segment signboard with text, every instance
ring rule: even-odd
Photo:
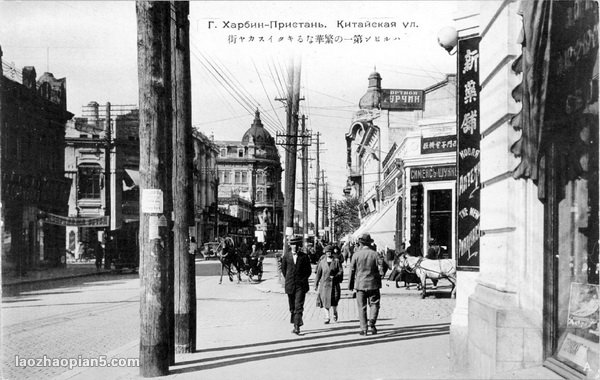
[[[456,135],[449,135],[445,136],[425,137],[421,138],[421,154],[428,154],[448,152],[455,152],[457,145],[457,139]]]
[[[424,105],[425,94],[424,90],[396,89],[382,89],[381,109],[406,111],[419,110],[424,110]]]
[[[457,101],[458,109],[458,120],[457,137],[458,141],[457,160],[458,172],[457,189],[458,199],[457,236],[458,240],[457,269],[464,270],[479,271],[480,258],[480,219],[480,123],[479,104],[480,100],[479,63],[478,49],[480,36],[458,40],[458,85],[458,97]]]
[[[410,178],[411,182],[445,181],[448,180],[456,180],[456,165],[445,165],[443,166],[436,166],[416,167],[410,169]]]

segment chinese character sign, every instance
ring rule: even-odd
[[[479,102],[480,98],[479,67],[479,46],[480,36],[458,40],[458,121],[457,135],[458,143],[457,157],[458,173],[457,189],[458,197],[458,209],[457,224],[458,238],[457,269],[462,270],[479,270],[480,240],[479,217],[480,211],[480,117]]]
[[[456,135],[448,135],[446,136],[422,137],[421,142],[421,154],[430,154],[448,152],[456,152],[457,144],[457,140]]]

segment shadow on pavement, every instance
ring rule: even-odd
[[[87,305],[109,305],[114,304],[135,303],[139,303],[139,300],[136,299],[134,300],[105,301],[80,302],[66,303],[39,304],[32,305],[10,306],[3,306],[3,308],[8,309],[15,309],[33,307],[49,307],[64,306]],[[21,302],[24,300],[20,300],[17,302]],[[24,301],[30,301],[29,299]],[[3,303],[7,303],[4,300]]]
[[[108,272],[103,273],[96,274],[89,276],[84,276],[68,278],[44,279],[44,280],[28,283],[5,285],[2,286],[2,297],[34,296],[37,294],[22,294],[25,293],[49,290],[55,290],[54,294],[63,294],[83,291],[82,287],[95,286],[112,286],[119,283],[125,283],[127,279],[138,278],[138,274],[119,274]],[[71,288],[76,287],[80,290],[66,290],[63,292],[59,289],[66,288]],[[48,294],[46,291],[44,294]]]
[[[378,335],[370,335],[358,338],[356,326],[341,326],[320,330],[325,332],[331,331],[335,333],[309,337],[301,336],[297,338],[262,342],[254,344],[214,348],[196,351],[196,353],[205,353],[221,351],[225,351],[223,355],[176,363],[170,374],[179,374],[199,371],[256,361],[318,352],[388,343],[397,341],[417,339],[445,335],[449,335],[449,323],[439,323],[441,324],[420,325],[390,328],[380,327]],[[264,346],[263,350],[226,355],[227,350]],[[343,339],[324,342],[317,342],[310,344],[304,344],[318,339],[343,337],[351,335],[357,338]],[[290,347],[268,347],[288,343],[298,343]],[[319,330],[306,330],[315,333]],[[177,368],[184,365],[190,367]]]

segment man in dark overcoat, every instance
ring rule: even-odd
[[[285,291],[288,296],[289,307],[290,311],[290,323],[295,324],[292,333],[299,334],[300,328],[303,324],[302,316],[303,315],[305,296],[309,289],[309,284],[308,280],[312,271],[310,260],[308,256],[299,249],[302,243],[302,238],[291,238],[289,242],[290,246],[290,250],[283,257],[281,269],[285,279]]]
[[[373,240],[368,232],[360,235],[358,239],[359,247],[353,254],[350,266],[349,290],[356,290],[356,295],[360,324],[360,335],[367,335],[367,327],[371,328],[372,334],[377,334],[377,330],[375,326],[377,320],[380,307],[380,299],[381,277],[378,264],[378,253],[371,248]],[[367,326],[367,306],[370,309],[368,322]]]

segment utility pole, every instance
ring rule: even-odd
[[[307,248],[308,238],[308,145],[304,143],[304,138],[306,135],[305,115],[302,115],[302,131],[301,133],[303,141],[302,146],[302,197],[303,219],[303,246],[306,252]]]
[[[172,311],[169,307],[169,228],[167,219],[170,215],[169,195],[171,184],[169,174],[170,170],[169,149],[171,139],[165,140],[171,127],[170,80],[170,2],[151,2],[136,0],[140,124],[139,134],[140,140],[140,229],[139,233],[140,249],[140,285],[141,289],[140,306],[140,376],[145,377],[163,376],[168,374],[170,355],[169,316]]]
[[[286,151],[285,172],[285,197],[284,224],[286,236],[289,228],[293,229],[295,201],[295,193],[297,142],[298,124],[298,113],[300,97],[300,65],[295,58],[291,63],[288,80],[287,118],[287,139],[288,150]],[[284,244],[284,254],[288,252],[287,240]]]
[[[195,272],[194,256],[190,255],[189,248],[190,239],[189,228],[194,225],[193,210],[190,205],[194,205],[192,187],[192,159],[193,153],[191,115],[191,88],[189,42],[189,25],[188,21],[189,3],[185,1],[170,1],[170,28],[172,39],[171,49],[172,67],[172,74],[173,136],[172,140],[173,152],[173,172],[172,179],[174,219],[173,233],[174,263],[174,335],[175,353],[190,353],[195,351],[196,325]]]
[[[328,193],[329,199],[328,205],[329,207],[329,218],[330,234],[330,238],[332,242],[335,242],[335,222],[333,216],[333,203],[332,196],[331,192]]]
[[[320,132],[317,132],[316,135],[317,140],[316,141],[316,175],[315,182],[316,186],[315,197],[315,238],[318,238],[319,234],[319,194],[319,189],[320,167]]]
[[[110,270],[111,268],[111,260],[112,254],[111,250],[112,246],[110,238],[110,232],[115,216],[112,212],[111,191],[112,191],[111,154],[112,147],[111,114],[111,103],[107,101],[105,109],[105,171],[104,179],[105,199],[105,216],[108,216],[108,224],[104,231],[104,268]]]
[[[326,220],[327,213],[326,212],[326,203],[327,185],[325,181],[325,179],[324,170],[322,169],[321,171],[323,187],[323,191],[322,212],[322,221],[324,233],[323,235],[323,239],[326,239],[327,233],[325,229],[327,225]]]
[[[0,141],[4,141],[3,138],[7,138],[2,134],[2,127],[4,124],[4,112],[3,108],[4,88],[4,81],[2,61],[3,54],[1,46],[0,47]],[[4,206],[2,202],[3,200],[0,195],[0,237],[4,238]],[[0,245],[0,258],[4,257],[3,246],[3,241]],[[3,144],[0,144],[0,157],[4,156],[3,155],[2,148]],[[2,177],[0,174],[0,193],[1,195],[2,183]],[[0,272],[0,283],[2,279],[1,269]],[[3,166],[0,171],[4,170]]]

